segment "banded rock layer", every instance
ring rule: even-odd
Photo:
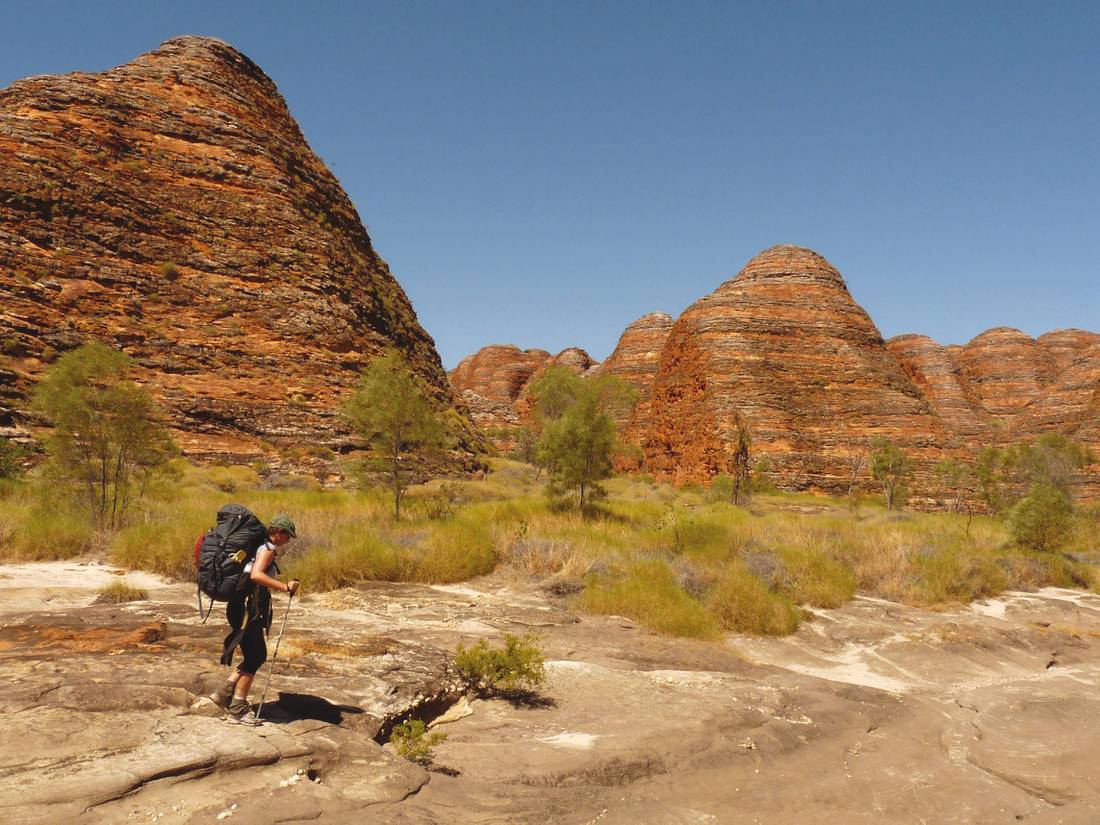
[[[628,325],[620,337],[612,354],[597,367],[592,370],[592,374],[612,374],[629,381],[644,393],[648,390],[658,369],[661,355],[674,323],[670,316],[662,312],[654,312],[643,316]]]
[[[736,413],[752,424],[755,453],[771,456],[776,471],[789,485],[836,488],[848,477],[846,458],[856,443],[878,435],[891,439],[916,457],[931,458],[947,440],[943,424],[887,347],[867,313],[854,301],[838,271],[816,252],[793,246],[775,246],[757,255],[732,279],[688,308],[673,325],[654,380],[649,411],[631,423],[630,432],[642,443],[645,466],[659,476],[678,481],[704,481],[728,469]]]
[[[240,52],[218,40],[184,36],[109,72],[28,78],[0,91],[0,334],[5,355],[0,427],[26,424],[25,396],[54,354],[95,338],[123,349],[138,361],[141,377],[164,404],[185,452],[200,456],[254,457],[279,444],[344,446],[347,436],[333,412],[369,359],[395,346],[429,385],[441,407],[453,401],[434,342],[419,324],[408,298],[375,250],[350,199],[307,143],[271,78]],[[466,445],[481,441],[467,423]]]
[[[773,477],[784,487],[846,491],[854,477],[868,484],[865,456],[869,439],[880,435],[901,446],[915,463],[917,492],[930,492],[933,462],[945,456],[965,457],[981,446],[1026,440],[1047,432],[1060,432],[1100,451],[1100,334],[1079,330],[1060,330],[1034,339],[1013,328],[992,328],[963,346],[944,346],[923,335],[901,335],[884,342],[872,320],[852,298],[839,272],[816,252],[795,246],[776,246],[753,258],[736,277],[692,305],[675,322],[663,313],[649,313],[628,326],[611,356],[584,374],[616,374],[640,389],[639,402],[621,428],[625,439],[642,447],[642,459],[623,456],[621,469],[642,469],[673,481],[704,481],[728,469],[735,414],[747,419],[754,433],[753,454],[770,459]],[[1087,495],[1100,495],[1100,475],[1094,467],[1083,479]],[[515,400],[490,415],[517,420]]]
[[[532,407],[528,386],[550,366],[563,366],[583,375],[597,364],[583,349],[569,347],[554,355],[543,349],[520,350],[516,345],[489,345],[462,359],[448,375],[452,389],[469,411],[476,424],[486,432],[497,449],[507,451],[515,446],[511,432],[519,428]]]
[[[489,345],[462,360],[448,375],[452,389],[469,409],[475,423],[487,430],[518,427],[519,421],[514,404],[533,376],[551,357],[549,352],[539,349],[521,350],[514,345]]]

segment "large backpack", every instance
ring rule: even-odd
[[[249,574],[245,572],[245,567],[254,557],[256,552],[268,539],[268,529],[252,512],[242,505],[228,504],[219,509],[216,518],[216,526],[205,534],[196,548],[197,582],[199,591],[213,601],[228,601],[236,594],[246,590],[250,580]]]

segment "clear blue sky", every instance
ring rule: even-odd
[[[1100,2],[479,2],[295,3],[285,2],[67,3],[8,1],[0,40],[0,86],[32,74],[104,69],[127,61],[172,36],[191,33],[221,37],[251,56],[277,82],[306,136],[344,185],[449,367],[484,343],[505,342],[554,350],[575,344],[605,358],[628,321],[653,310],[677,313],[732,275],[756,252],[778,242],[810,246],[832,260],[886,337],[914,330],[956,344],[996,324],[1016,326],[1033,335],[1066,326],[1100,329]]]

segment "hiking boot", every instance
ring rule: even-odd
[[[257,722],[257,718],[251,707],[247,699],[242,699],[234,696],[227,709],[227,721],[231,723],[249,725],[255,726]]]
[[[223,710],[228,710],[232,702],[233,698],[234,685],[231,683],[227,683],[206,697]]]

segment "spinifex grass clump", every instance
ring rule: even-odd
[[[98,596],[96,600],[99,603],[108,603],[117,604],[147,600],[149,595],[147,591],[120,578],[114,580],[98,589]]]
[[[0,561],[39,561],[70,558],[84,554],[93,549],[97,541],[96,531],[87,516],[69,503],[50,499],[48,490],[44,485],[12,482],[0,492]]]
[[[456,647],[455,664],[469,687],[479,694],[490,695],[521,690],[533,690],[545,682],[545,660],[535,637],[531,635],[521,637],[511,634],[505,634],[503,648],[492,648],[484,638],[468,648],[461,644]]]
[[[720,631],[717,617],[678,584],[672,570],[665,561],[657,559],[643,559],[628,563],[625,568],[591,576],[584,590],[577,598],[575,604],[588,612],[610,615],[621,615],[636,619],[654,630],[671,635],[705,639],[716,637]]]

